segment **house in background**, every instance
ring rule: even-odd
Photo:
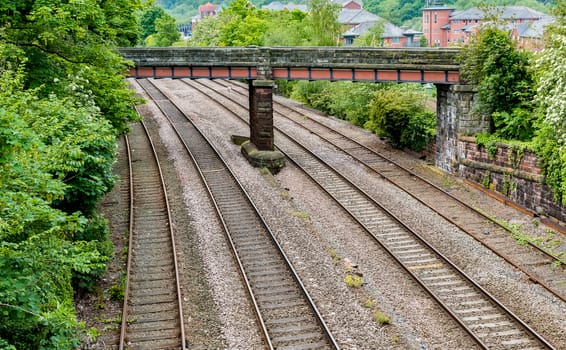
[[[362,0],[331,0],[331,3],[340,5],[342,9],[355,10],[359,10],[363,8],[363,4]]]
[[[552,22],[552,17],[540,12],[524,6],[502,6],[494,7],[494,14],[487,13],[483,10],[475,7],[466,10],[458,11],[452,8],[447,8],[438,2],[427,1],[427,5],[422,11],[422,20],[423,34],[427,40],[429,46],[443,47],[467,43],[472,35],[478,31],[482,24],[486,22],[488,17],[493,16],[506,22],[505,27],[519,43],[520,47],[531,47],[535,48],[540,45],[545,26]]]
[[[384,31],[380,42],[375,44],[375,46],[397,47],[411,47],[418,46],[420,37],[422,33],[409,29],[403,29],[397,26],[370,12],[363,9],[363,0],[331,0],[332,3],[337,4],[341,6],[341,10],[338,16],[338,22],[346,31],[341,36],[342,43],[347,46],[352,44],[355,39],[363,34],[377,23],[383,23]],[[284,4],[277,1],[261,7],[264,9],[275,10],[290,10],[297,9],[307,13],[308,9],[306,5],[299,5],[292,3]]]
[[[378,17],[378,19],[373,21],[364,22],[356,25],[346,32],[341,35],[344,40],[344,45],[348,46],[352,45],[355,39],[366,32],[375,25],[382,24],[383,26],[383,32],[380,43],[375,43],[375,46],[398,48],[407,47],[419,47],[419,39],[422,33],[411,29],[403,29]]]
[[[352,45],[355,39],[366,32],[376,24],[382,23],[383,27],[383,31],[381,43],[376,43],[375,46],[394,47],[398,48],[405,47],[414,47],[419,45],[420,32],[410,29],[404,29],[397,26],[374,14],[362,9],[342,9],[338,17],[338,22],[345,27],[349,29],[341,35],[345,46]]]
[[[211,16],[216,16],[221,8],[221,6],[220,5],[216,5],[209,2],[205,3],[207,4],[200,5],[198,9],[199,13],[198,17],[201,19]]]
[[[277,11],[286,10],[292,11],[294,10],[298,10],[302,12],[308,12],[308,8],[307,5],[301,4],[295,4],[292,2],[290,2],[286,4],[281,3],[281,2],[276,1],[264,6],[263,4],[262,9],[264,9]]]

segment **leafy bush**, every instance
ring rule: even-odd
[[[331,83],[327,81],[315,81],[311,82],[305,81],[299,81],[296,85],[291,95],[291,97],[323,112],[328,113],[330,109],[329,107],[332,102],[332,96],[330,96],[329,89]]]
[[[428,111],[425,104],[427,95],[415,85],[405,84],[401,85],[384,83],[383,84],[343,82],[313,81],[314,82],[299,81],[292,92],[291,97],[307,104],[314,108],[339,118],[347,120],[361,127],[371,130],[379,135],[389,137],[393,146],[401,148],[409,148],[420,152],[427,147],[434,138],[436,133],[436,117],[434,113]]]
[[[24,349],[71,349],[79,347],[84,325],[76,320],[74,304],[73,276],[87,286],[104,270],[111,248],[106,225],[95,213],[96,203],[115,184],[111,171],[115,156],[115,138],[128,130],[127,123],[138,118],[131,107],[137,100],[122,76],[127,65],[113,47],[113,43],[128,44],[137,41],[134,11],[141,3],[137,0],[115,0],[111,4],[90,2],[77,6],[74,2],[8,1],[0,7],[0,17],[5,25],[0,36],[0,347]]]
[[[386,90],[381,90],[375,93],[369,109],[370,117],[365,127],[373,131],[379,135],[388,137],[394,147],[403,148],[409,148],[417,151],[421,151],[435,138],[436,122],[435,114],[426,110],[424,95],[415,91],[396,88],[391,88]]]
[[[479,101],[474,112],[484,115],[489,115],[492,119],[492,132],[504,139],[530,140],[534,134],[536,118],[533,111],[534,107],[532,101],[535,94],[533,74],[529,67],[531,55],[528,51],[518,50],[516,44],[510,37],[509,33],[494,26],[487,26],[482,28],[462,50],[459,56],[461,63],[461,78],[478,86]]]

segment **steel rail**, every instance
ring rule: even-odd
[[[274,110],[274,113],[317,136],[358,161],[369,170],[379,175],[385,180],[406,193],[421,203],[441,216],[446,220],[468,234],[481,244],[495,253],[509,264],[525,273],[530,280],[540,285],[562,301],[566,303],[566,295],[549,284],[544,280],[521,266],[516,260],[494,247],[476,234],[472,232],[462,224],[453,219],[441,210],[429,204],[424,200],[396,182],[391,177],[376,169],[358,156],[354,152],[344,148],[335,141],[322,135],[318,132],[306,126],[283,113]],[[422,176],[405,167],[394,160],[346,135],[312,118],[308,118],[309,121],[336,134],[350,142],[391,164],[424,183],[470,211],[510,234],[512,234],[508,227],[481,211],[468,204]],[[533,242],[527,241],[528,245],[542,254],[549,259],[560,264],[566,263]],[[274,101],[276,103],[282,107],[289,110],[302,115],[297,109]],[[218,83],[222,86],[236,86],[242,89],[247,89],[236,83],[222,80],[229,85]],[[243,96],[248,96],[237,90],[230,90],[235,91]],[[225,98],[231,98],[224,94],[220,92]]]
[[[149,142],[159,175],[159,179],[163,192],[164,201],[166,206],[166,210],[169,230],[169,236],[172,248],[172,252],[175,277],[175,285],[177,296],[177,307],[179,315],[179,320],[181,347],[182,350],[186,350],[186,342],[182,302],[182,296],[179,278],[179,270],[178,266],[175,242],[175,236],[173,227],[171,211],[164,178],[158,156],[154,145],[145,123],[141,120],[141,124]],[[126,334],[128,326],[128,308],[129,296],[131,287],[130,283],[131,279],[131,265],[133,258],[133,240],[134,218],[135,202],[134,197],[134,185],[130,146],[128,140],[126,139],[129,172],[130,190],[130,215],[129,232],[128,255],[126,283],[122,316],[120,341],[119,348],[120,350],[124,349]]]
[[[372,197],[342,174],[311,151],[301,145],[296,139],[275,127],[273,128],[279,132],[301,148],[303,152],[308,154],[333,172],[334,175],[342,179],[369,201],[373,203],[383,212],[404,229],[409,232],[432,251],[449,266],[456,271],[493,303],[524,329],[529,334],[536,339],[548,349],[555,349],[551,344],[494,297],[487,291],[424,239],[421,235],[406,225],[400,218],[383,206]],[[304,168],[283,150],[280,149],[283,153],[309,176],[320,187],[341,205],[346,212],[360,224],[375,240],[380,245],[425,289],[455,320],[478,344],[488,350],[488,346],[470,329],[453,312],[448,305],[444,304],[413,272],[409,270],[387,246],[381,242],[381,240],[364,224],[359,221],[355,214],[341,204],[339,199],[331,193],[308,171]],[[181,80],[186,84],[192,87],[220,105],[231,114],[236,116],[246,123],[249,123],[245,119],[221,103],[198,87],[185,80]],[[230,98],[218,93],[208,86],[207,89],[216,93],[227,99],[231,100]],[[197,85],[205,87],[202,83]],[[234,103],[239,104],[238,102],[232,101]],[[246,107],[239,105],[245,109]]]
[[[194,122],[183,113],[181,108],[171,99],[148,79],[143,79],[150,84],[172,104],[186,119],[209,146],[213,153],[221,162],[257,216],[262,226],[268,234],[269,238],[276,248],[291,273],[292,277],[296,282],[308,305],[315,315],[315,318],[323,331],[325,337],[331,347],[338,350],[340,348],[329,329],[314,302],[289,259],[249,194],[241,183],[237,178],[230,167],[211,141]],[[209,185],[209,181],[206,177],[197,160],[174,123],[170,118],[168,114],[160,104],[156,104],[163,114],[169,121],[171,126],[178,136],[188,153],[195,167],[198,172],[202,182],[208,192],[218,217],[221,221],[223,228],[232,250],[233,255],[236,259],[240,274],[242,275],[245,282],[247,291],[254,306],[255,312],[262,329],[263,335],[270,349],[275,349],[272,341],[254,292],[237,249],[236,245],[230,233],[230,229],[223,216],[215,194]],[[138,83],[157,103],[157,99],[148,91],[147,86],[143,86],[138,79]]]

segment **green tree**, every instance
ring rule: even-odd
[[[115,138],[128,130],[128,123],[139,118],[131,107],[137,100],[124,79],[124,73],[128,65],[115,49],[115,45],[132,45],[138,41],[139,31],[136,13],[142,6],[140,0],[92,1],[23,1],[7,0],[0,3],[0,344],[2,348],[42,349],[70,349],[78,347],[81,324],[76,320],[73,304],[73,286],[88,287],[104,270],[104,264],[112,250],[105,221],[94,213],[98,200],[111,189],[115,181],[111,171],[116,151]]]
[[[318,46],[337,46],[339,37],[341,30],[341,28],[337,20],[340,10],[340,5],[333,3],[328,0],[311,0],[310,3],[310,13],[309,11],[310,28],[312,32],[311,37],[311,45]]]
[[[309,32],[305,24],[306,13],[298,10],[291,11],[268,11],[269,17],[267,18],[268,24],[267,29],[263,35],[263,39],[262,40],[265,46],[302,46],[310,41]]]
[[[267,29],[267,22],[264,18],[264,11],[257,10],[248,0],[236,0],[231,3],[229,7],[224,10],[220,13],[219,18],[222,24],[219,34],[219,46],[234,46],[263,45],[262,39],[264,34]]]
[[[537,103],[539,118],[539,129],[534,140],[534,147],[546,176],[546,183],[552,187],[556,200],[566,205],[566,89],[566,64],[564,60],[566,53],[566,2],[562,0],[557,0],[554,12],[555,22],[547,30],[548,35],[545,40],[545,49],[537,55],[535,62],[537,81],[537,91],[535,99]]]
[[[174,18],[168,15],[159,18],[155,20],[156,33],[154,37],[155,41],[154,40],[154,45],[163,47],[166,46],[170,46],[174,43],[180,39],[181,35],[177,28]]]
[[[403,86],[399,87],[388,86],[390,87],[375,92],[369,107],[369,121],[364,126],[379,135],[388,137],[393,146],[399,148],[410,148],[417,151],[422,151],[431,141],[435,137],[436,131],[436,116],[426,108],[426,99],[424,94],[412,89]]]
[[[384,25],[383,21],[377,21],[370,29],[360,36],[353,41],[353,46],[373,46],[371,47],[383,46],[383,41],[382,37],[384,32]]]
[[[219,46],[219,38],[222,22],[218,18],[212,17],[206,17],[193,26],[192,35],[189,41],[189,46],[200,46],[204,47],[209,46]]]
[[[74,316],[72,281],[73,274],[86,276],[94,271],[103,271],[107,256],[99,250],[105,242],[76,239],[89,225],[89,220],[79,212],[67,213],[55,207],[54,202],[65,199],[66,193],[72,186],[64,182],[67,171],[80,168],[82,163],[80,144],[88,142],[77,140],[85,136],[83,132],[76,135],[65,127],[71,123],[84,124],[86,115],[77,117],[71,100],[40,99],[35,90],[23,90],[22,67],[16,71],[4,69],[0,81],[0,201],[0,305],[0,344],[9,344],[18,348],[70,349],[78,346],[80,325]],[[102,125],[110,136],[108,143],[113,144],[113,137],[108,123]],[[17,50],[3,50],[0,44],[0,51],[4,53]],[[65,155],[72,155],[71,159],[66,159]],[[91,125],[82,125],[85,130]]]
[[[566,2],[563,0],[557,0],[554,14],[556,21],[545,30],[548,34],[545,43],[545,49],[536,57],[535,64],[538,79],[536,99],[543,114],[543,119],[545,123],[552,127],[558,139],[561,144],[566,144],[566,64],[564,60],[566,56]]]
[[[66,2],[27,1],[7,0],[0,5],[0,42],[12,44],[21,49],[28,60],[26,64],[25,88],[43,86],[41,91],[44,95],[63,93],[70,79],[76,79],[77,75],[83,80],[83,90],[91,92],[96,104],[101,110],[101,116],[111,121],[117,133],[126,132],[128,122],[138,117],[131,107],[136,100],[133,92],[129,90],[123,78],[127,65],[125,61],[115,50],[115,45],[124,44],[131,35],[133,23],[137,23],[135,12],[142,7],[140,0],[122,0],[111,2],[74,1]],[[128,23],[124,28],[119,25]]]
[[[140,23],[142,30],[142,39],[144,40],[151,35],[157,33],[156,24],[156,20],[166,15],[166,13],[164,9],[160,7],[156,6],[150,6],[143,11],[140,17]]]
[[[470,83],[478,86],[479,101],[476,112],[490,116],[492,121],[492,132],[504,138],[526,140],[532,138],[534,131],[534,118],[532,101],[534,94],[533,79],[529,66],[530,54],[526,51],[519,51],[507,32],[499,29],[495,25],[482,28],[462,50],[460,54],[461,68],[461,77]]]

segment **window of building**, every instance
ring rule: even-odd
[[[457,24],[461,21],[459,19],[455,19],[454,22],[454,24]]]
[[[435,11],[434,16],[434,23],[437,23],[437,14]]]
[[[454,29],[454,34],[458,34],[459,30],[458,29]]]
[[[392,43],[400,43],[400,38],[398,37],[393,37],[392,39]]]

